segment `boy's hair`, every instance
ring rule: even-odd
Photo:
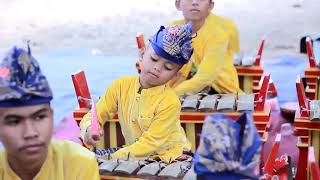
[[[9,51],[3,60],[0,65],[0,107],[13,107],[33,105],[43,104],[48,103],[52,100],[53,96],[51,89],[48,82],[45,77],[41,72],[39,65],[35,58],[31,55],[31,51],[28,45],[28,52],[20,48],[14,47]]]
[[[191,45],[192,33],[192,23],[190,22],[184,25],[176,25],[167,27],[161,26],[159,30],[150,40],[150,42],[156,54],[168,60],[180,65],[187,64],[190,59],[193,53],[193,49]]]

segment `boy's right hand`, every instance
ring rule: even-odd
[[[100,136],[99,136],[93,135],[92,135],[90,130],[91,128],[91,126],[89,126],[86,131],[84,138],[84,143],[87,145],[95,147],[97,146],[99,139],[100,141],[100,137],[101,135],[102,137],[103,135],[102,131],[100,131]]]

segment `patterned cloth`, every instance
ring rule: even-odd
[[[260,174],[260,169],[259,171],[261,147],[262,142],[254,124],[252,120],[252,114],[245,112],[235,121],[222,114],[211,115],[206,118],[203,128],[199,147],[196,152],[194,161],[195,165],[195,172],[201,177],[212,179],[240,179],[244,178],[257,179]]]
[[[121,147],[117,147],[113,148],[109,148],[101,150],[95,150],[95,154],[99,156],[103,156],[109,154],[111,154],[119,150],[120,148]]]
[[[0,107],[13,107],[20,106],[33,105],[47,103],[51,101],[53,97],[53,95],[45,76],[41,72],[38,62],[36,60],[31,54],[30,48],[28,46],[28,52],[20,48],[13,47],[8,53],[3,60],[0,65]]]
[[[192,33],[192,24],[191,22],[185,25],[178,25],[170,26],[166,28],[162,25],[159,30],[153,37],[150,41],[155,52],[160,56],[175,63],[182,65],[188,63],[193,53],[193,49],[191,45]]]

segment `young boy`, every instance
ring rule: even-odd
[[[192,45],[194,49],[194,53],[188,64],[181,69],[179,78],[176,79],[170,82],[170,84],[178,95],[186,93],[197,93],[208,86],[212,87],[211,92],[214,93],[228,93],[243,92],[239,87],[238,77],[236,70],[233,64],[233,55],[239,51],[239,37],[237,28],[231,20],[215,15],[210,12],[213,8],[214,4],[211,0],[176,0],[175,2],[176,8],[182,12],[184,19],[172,22],[171,25],[176,24],[184,24],[187,22],[191,21],[193,25],[193,33],[197,35],[193,40]],[[190,77],[191,73],[196,75]]]
[[[46,179],[50,180],[59,179],[100,179],[95,155],[90,151],[75,143],[64,141],[55,141],[51,139],[53,128],[53,111],[50,106],[50,102],[53,98],[51,90],[45,76],[41,72],[40,68],[36,60],[32,56],[30,50],[27,52],[22,49],[14,47],[4,59],[0,65],[0,141],[4,144],[4,149],[0,150],[0,180],[16,180],[20,179],[27,180],[35,180]]]
[[[126,146],[111,154],[111,158],[126,158],[129,152],[133,158],[157,157],[166,162],[181,156],[184,150],[190,150],[191,146],[185,135],[179,120],[181,106],[179,100],[173,90],[165,84],[174,77],[181,67],[188,62],[193,52],[191,45],[191,35],[192,25],[190,23],[186,25],[178,25],[166,28],[162,27],[159,30],[153,37],[143,55],[141,63],[141,74],[137,77],[125,77],[114,81],[96,104],[98,119],[102,127],[105,121],[112,118],[115,113],[118,113],[121,130],[125,140]],[[95,146],[97,139],[93,139],[89,131],[91,113],[89,112],[82,120],[80,124],[81,134],[85,144]]]

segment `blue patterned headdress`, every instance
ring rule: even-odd
[[[192,55],[193,51],[193,49],[191,45],[192,33],[192,24],[191,22],[185,25],[178,25],[170,26],[166,28],[163,26],[161,26],[158,32],[154,35],[150,41],[153,48],[156,53],[157,54],[162,57],[175,63],[181,65],[188,63],[188,62]]]
[[[31,54],[30,48],[28,46],[28,52],[20,48],[13,47],[8,53],[3,60],[0,65],[0,107],[13,107],[33,105],[48,103],[52,100],[53,96],[47,80],[45,76],[41,72],[38,62],[36,60]]]
[[[195,154],[194,163],[195,172],[201,177],[205,179],[220,179],[224,180],[235,179],[258,179],[260,172],[260,158],[262,141],[252,120],[252,114],[245,112],[235,121],[222,114],[211,115],[206,118],[203,127],[199,146]]]

